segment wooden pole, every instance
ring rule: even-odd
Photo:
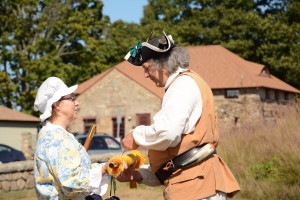
[[[86,149],[87,152],[90,146],[90,144],[94,135],[96,131],[96,126],[94,123],[90,129],[88,137],[87,136],[86,140],[84,144],[84,148]]]

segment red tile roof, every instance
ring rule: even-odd
[[[207,46],[186,47],[190,54],[190,69],[200,74],[212,89],[241,88],[263,87],[281,90],[296,93],[300,93],[300,91],[275,77],[271,75],[269,76],[261,76],[260,73],[264,67],[264,65],[259,64],[247,61],[223,47],[219,45],[211,45]],[[161,98],[163,97],[164,92],[164,88],[159,88],[148,78],[144,78],[143,69],[142,67],[138,67],[131,65],[128,61],[123,61],[112,68],[94,77],[79,85],[77,92],[80,94],[90,87],[108,73],[112,70],[117,70],[119,71],[151,92]]]
[[[10,121],[27,122],[40,122],[40,119],[36,117],[13,110],[4,106],[1,106],[0,104],[0,121]]]
[[[274,76],[261,76],[260,73],[264,67],[264,65],[259,64],[247,61],[223,47],[219,45],[211,45],[209,46],[204,46],[188,47],[189,52],[191,60],[190,64],[190,68],[200,74],[212,89],[237,88],[262,87],[270,88],[275,89],[296,93],[300,93],[300,91],[297,89],[280,80]]]
[[[160,98],[162,98],[164,93],[164,88],[159,88],[155,86],[153,82],[149,79],[144,78],[143,69],[144,68],[140,67],[134,66],[129,63],[130,62],[124,61],[112,68],[102,73],[95,76],[80,84],[79,85],[77,90],[76,91],[79,95],[81,94],[93,85],[98,81],[100,80],[106,75],[113,70],[117,70],[119,71],[126,76],[139,84]]]

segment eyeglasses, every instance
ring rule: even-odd
[[[76,95],[72,94],[71,96],[67,97],[63,97],[59,100],[61,101],[62,100],[71,100],[73,103],[76,99]]]

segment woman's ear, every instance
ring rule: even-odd
[[[60,103],[59,102],[55,102],[52,106],[53,109],[55,109],[59,110],[60,108]]]

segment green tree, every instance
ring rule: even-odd
[[[161,30],[162,29],[173,35],[177,44],[184,45],[206,45],[219,44],[248,60],[267,65],[276,76],[297,87],[300,88],[300,83],[298,78],[300,74],[299,50],[300,46],[300,34],[299,23],[300,9],[299,2],[295,0],[260,0],[246,1],[240,0],[236,1],[230,0],[191,0],[187,1],[181,0],[149,0],[149,4],[144,8],[144,17],[141,22],[147,31],[152,28]]]
[[[143,39],[143,33],[140,25],[133,23],[127,23],[121,20],[119,20],[113,23],[109,23],[108,26],[107,31],[105,35],[105,42],[103,48],[104,50],[105,48],[105,55],[110,66],[113,66],[118,63],[124,61],[124,56],[126,55],[130,48],[130,46],[135,46],[137,41]]]
[[[64,80],[67,84],[72,84],[80,82],[108,68],[109,64],[104,52],[104,31],[109,21],[107,17],[102,17],[102,2],[97,0],[72,0],[68,1],[46,0],[34,1],[36,0],[28,0],[8,1],[2,0],[0,6],[0,70],[0,82],[1,86],[0,97],[0,103],[13,108],[20,107],[23,112],[32,113],[34,100],[37,88],[44,80],[50,76],[57,76]]]
[[[300,2],[296,0],[283,0],[279,1],[272,1],[268,2],[264,5],[266,10],[262,14],[266,22],[260,26],[260,30],[263,35],[261,45],[259,45],[256,52],[258,60],[269,65],[271,69],[273,74],[289,83],[295,87],[300,88],[300,82],[298,77],[300,76],[300,57],[299,53],[300,49]]]

